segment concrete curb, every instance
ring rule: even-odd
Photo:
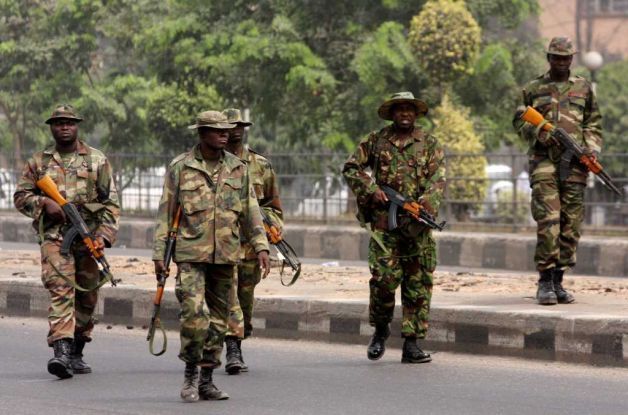
[[[431,313],[431,328],[424,344],[427,349],[480,354],[515,356],[529,358],[628,367],[628,319],[610,315],[581,315],[559,310],[509,311],[490,306],[465,305],[443,306],[434,304]],[[257,300],[254,322],[255,336],[361,344],[366,345],[373,331],[368,322],[368,304],[364,301],[324,301],[294,298],[261,297]],[[116,288],[106,287],[100,290],[97,314],[100,322],[138,326],[147,326],[152,310],[153,292],[137,288],[121,287]],[[2,281],[0,285],[0,313],[21,316],[47,316],[48,292],[34,281]],[[178,328],[178,304],[171,290],[164,297],[161,314],[165,327]],[[400,307],[396,308],[392,333],[400,332]],[[401,338],[391,337],[389,344],[393,347],[401,347]]]
[[[533,259],[536,242],[535,236],[517,234],[444,232],[434,234],[438,244],[440,265],[535,272]],[[356,226],[317,226],[287,225],[286,230],[286,238],[301,258],[323,258],[343,260],[367,260],[369,236],[366,231]],[[578,262],[572,273],[582,275],[600,275],[622,277],[628,277],[628,238],[585,238],[581,239],[578,251]],[[116,246],[131,248],[148,249],[152,248],[154,222],[145,220],[122,220]],[[0,216],[0,240],[16,242],[34,242],[36,238],[29,219],[22,216]]]

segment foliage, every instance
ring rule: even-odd
[[[597,89],[598,101],[602,115],[603,133],[603,153],[628,153],[628,104],[628,60],[607,64],[599,71]],[[611,174],[621,174],[624,178],[628,171],[627,164],[628,158],[614,160],[610,165],[603,161]]]
[[[438,106],[444,82],[452,82],[451,97],[470,109],[476,128],[491,150],[512,138],[509,118],[514,104],[509,102],[518,87],[539,72],[531,56],[543,56],[532,45],[527,31],[522,44],[512,40],[525,19],[539,9],[536,0],[467,0],[436,0],[411,2],[396,0],[323,1],[293,0],[230,1],[172,0],[161,2],[147,0],[9,0],[0,2],[0,114],[8,121],[0,129],[0,145],[3,151],[39,148],[51,136],[42,121],[57,102],[74,103],[85,118],[80,134],[107,151],[157,153],[170,157],[195,143],[195,135],[186,129],[199,111],[232,106],[248,109],[254,122],[249,135],[253,147],[265,152],[352,150],[361,136],[386,124],[375,115],[378,105],[393,92],[409,90],[433,107]]]
[[[512,189],[503,189],[497,193],[497,198],[495,208],[495,219],[501,222],[521,224],[524,223],[531,223],[532,221],[530,206],[530,195],[527,193],[518,192],[516,198],[516,206],[513,212],[513,193]]]
[[[82,75],[90,69],[90,54],[98,48],[95,33],[96,16],[100,8],[100,2],[85,0],[68,0],[53,2],[42,0],[8,0],[0,2],[0,111],[6,118],[16,160],[19,165],[23,149],[41,145],[48,138],[47,127],[43,122],[47,114],[56,103],[71,101],[78,95]]]
[[[481,30],[477,23],[462,0],[430,0],[424,7],[419,14],[413,17],[410,26],[409,40],[418,58],[421,65],[431,78],[438,84],[451,81],[462,75],[471,73],[476,58],[480,48]]]
[[[486,194],[486,169],[487,161],[485,157],[474,155],[483,153],[484,147],[478,135],[474,132],[472,123],[469,117],[469,110],[453,103],[447,92],[443,97],[441,104],[434,112],[434,122],[436,126],[434,133],[444,147],[447,155],[447,198],[454,201],[471,201],[471,203],[454,203],[454,213],[458,220],[465,220],[470,210],[477,211]],[[476,180],[465,180],[470,178]]]

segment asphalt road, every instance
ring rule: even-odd
[[[183,413],[190,414],[412,414],[628,414],[628,370],[492,357],[436,353],[432,363],[419,365],[401,365],[399,350],[389,350],[381,361],[371,362],[365,359],[365,346],[334,345],[294,341],[251,339],[244,344],[245,358],[251,369],[247,374],[228,376],[220,369],[215,376],[215,383],[231,395],[230,401],[204,401],[192,404],[181,403],[179,396],[183,365],[177,358],[178,338],[176,333],[169,332],[170,346],[164,357],[149,356],[143,330],[115,326],[110,329],[98,324],[94,341],[86,349],[86,359],[93,367],[94,373],[59,381],[47,373],[45,367],[51,351],[44,342],[47,326],[44,320],[2,317],[0,321],[0,414],[168,414]]]

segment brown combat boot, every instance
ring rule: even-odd
[[[224,400],[229,399],[229,395],[226,393],[218,389],[213,383],[213,369],[204,367],[201,367],[200,378],[198,389],[199,394],[201,399],[206,400]]]
[[[199,400],[199,392],[197,384],[198,378],[198,369],[196,364],[192,363],[186,363],[184,374],[184,382],[180,394],[182,400],[186,402],[195,402]]]

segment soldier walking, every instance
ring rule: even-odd
[[[396,289],[401,284],[402,308],[403,312],[401,334],[404,339],[402,363],[420,363],[432,361],[430,355],[418,348],[417,339],[425,338],[428,328],[428,319],[433,283],[433,273],[437,263],[435,242],[429,229],[408,216],[399,215],[400,226],[393,230],[388,230],[388,198],[379,186],[389,186],[403,195],[417,200],[423,209],[436,216],[445,184],[444,152],[434,137],[415,125],[416,118],[424,115],[429,111],[426,103],[414,97],[411,92],[400,92],[395,94],[381,105],[378,111],[379,118],[391,120],[392,124],[371,133],[359,143],[354,153],[344,165],[343,174],[358,200],[358,218],[371,232],[368,259],[371,275],[370,283],[369,321],[375,331],[367,350],[367,357],[371,360],[378,360],[384,355],[385,343],[390,334],[389,325],[393,317]]]
[[[116,238],[120,213],[117,193],[112,176],[112,169],[105,155],[78,138],[78,124],[83,120],[73,107],[67,104],[58,106],[45,122],[49,125],[55,144],[35,154],[26,162],[14,196],[14,204],[20,212],[33,219],[33,226],[39,233],[42,263],[42,281],[50,295],[48,344],[54,349],[54,357],[48,361],[47,370],[60,378],[68,378],[76,374],[92,373],[91,367],[83,361],[83,351],[86,344],[92,340],[91,334],[94,324],[94,313],[98,296],[97,290],[81,291],[74,289],[75,284],[84,287],[95,286],[100,280],[99,267],[81,240],[71,245],[71,253],[66,256],[60,253],[64,235],[70,226],[61,207],[37,188],[36,182],[46,175],[52,179],[65,199],[75,205],[95,237],[95,246],[98,251],[112,246]]]
[[[229,294],[236,265],[241,259],[241,231],[250,243],[265,276],[269,271],[268,246],[257,201],[252,191],[248,169],[236,156],[224,151],[228,138],[228,130],[234,127],[223,114],[217,111],[207,111],[198,115],[196,123],[188,128],[197,130],[200,142],[192,150],[176,157],[170,164],[167,171],[156,224],[153,257],[156,275],[164,271],[164,253],[168,230],[178,208],[183,209],[174,256],[177,267],[175,294],[181,306],[180,350],[179,358],[185,362],[184,381],[180,397],[187,402],[227,399],[228,395],[217,388],[213,382],[213,369],[219,367],[223,340],[226,332],[229,309]]]
[[[232,301],[229,322],[229,330],[225,338],[226,352],[226,363],[225,368],[228,374],[237,374],[241,371],[248,372],[248,367],[243,360],[241,346],[242,340],[251,336],[253,328],[251,320],[253,314],[255,286],[261,281],[262,274],[253,246],[243,233],[241,233],[242,247],[242,261],[238,264],[231,295]],[[229,131],[229,137],[226,150],[235,155],[248,166],[251,184],[260,207],[279,230],[283,228],[283,218],[276,177],[269,160],[251,149],[245,144],[246,138],[246,129],[253,124],[243,120],[240,110],[232,108],[223,111],[229,122],[237,125]]]
[[[601,117],[595,94],[589,82],[580,76],[571,75],[570,68],[575,51],[571,39],[564,37],[555,37],[550,42],[546,55],[550,67],[549,71],[528,83],[522,91],[522,101],[513,122],[515,129],[528,144],[530,183],[532,189],[531,204],[532,215],[537,224],[537,243],[534,259],[539,275],[538,288],[536,297],[539,304],[546,305],[575,302],[574,296],[564,289],[562,282],[565,271],[575,266],[577,245],[580,237],[580,229],[584,214],[584,192],[587,176],[587,169],[574,159],[569,160],[561,159],[562,150],[542,128],[542,124],[536,127],[518,118],[525,106],[533,107],[555,126],[563,128],[591,155],[597,157],[602,146]]]

